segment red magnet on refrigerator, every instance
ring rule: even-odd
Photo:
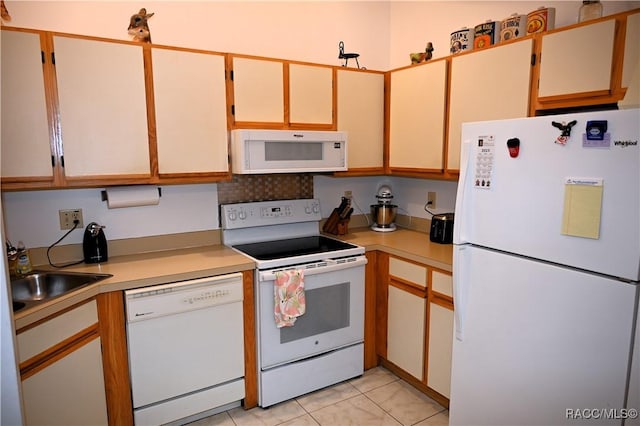
[[[509,152],[510,157],[515,158],[519,156],[520,140],[517,138],[512,138],[507,140],[507,145]]]

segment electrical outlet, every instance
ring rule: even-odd
[[[352,191],[350,190],[345,190],[344,193],[344,197],[350,199],[352,199]]]
[[[427,197],[427,204],[431,209],[435,209],[436,207],[436,192],[428,192]]]
[[[77,228],[82,228],[83,224],[82,209],[74,209],[70,210],[59,210],[60,228],[61,230],[72,229],[74,226],[74,221],[78,220]]]

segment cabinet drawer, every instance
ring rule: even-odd
[[[389,273],[390,275],[418,285],[425,288],[427,287],[427,268],[424,266],[404,261],[390,256],[389,261]]]
[[[431,278],[432,287],[432,291],[451,297],[453,297],[452,276],[448,274],[441,273],[433,270]]]
[[[55,317],[37,326],[17,334],[17,343],[20,363],[36,355],[68,338],[94,324],[98,322],[97,308],[96,300],[92,300],[76,308],[61,315]]]

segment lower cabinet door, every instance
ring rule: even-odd
[[[427,386],[448,398],[450,394],[451,368],[451,358],[452,352],[454,311],[435,303],[430,302],[429,325],[429,334],[427,380]]]
[[[104,383],[100,337],[95,339],[79,347],[47,367],[22,381],[22,387],[26,425],[63,425],[67,426],[76,425],[107,425],[108,421]]]
[[[426,299],[402,290],[393,286],[389,286],[388,303],[387,353],[387,359],[419,380],[423,380]]]

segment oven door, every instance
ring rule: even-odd
[[[276,270],[304,269],[304,281],[306,312],[298,318],[292,326],[277,328],[274,313],[274,294],[275,270],[257,271],[259,285],[257,306],[258,312],[259,363],[262,370],[289,362],[306,358],[364,341],[364,270],[367,260],[365,256],[356,256],[344,259],[324,261],[308,265],[299,265],[289,268],[280,268]]]

